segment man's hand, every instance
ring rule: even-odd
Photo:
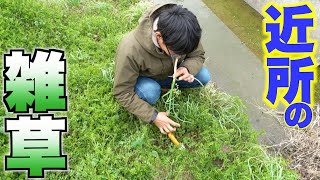
[[[191,83],[194,81],[194,76],[188,72],[187,68],[183,67],[179,67],[177,70],[176,75],[176,77],[179,77],[178,80],[183,80],[188,82]]]
[[[165,112],[159,112],[154,122],[154,123],[160,130],[162,134],[165,134],[176,131],[176,127],[180,127],[180,124],[177,123],[172,120],[168,117],[169,115],[169,113]]]

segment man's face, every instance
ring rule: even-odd
[[[169,56],[176,56],[177,54],[173,51],[168,48],[164,42],[163,37],[162,37],[160,32],[156,31],[158,32],[155,32],[158,43],[161,49]]]

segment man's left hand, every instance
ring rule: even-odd
[[[179,77],[178,80],[183,80],[188,82],[191,83],[194,81],[194,76],[188,72],[188,69],[184,67],[180,67],[177,69],[176,76],[177,77]]]

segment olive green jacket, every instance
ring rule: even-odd
[[[166,78],[173,75],[173,62],[171,58],[163,52],[162,54],[154,43],[153,44],[152,37],[153,30],[152,28],[154,16],[162,9],[174,4],[165,4],[163,5],[158,5],[154,7],[146,13],[140,18],[138,26],[124,37],[118,47],[117,51],[115,67],[115,72],[113,92],[114,95],[121,105],[127,109],[127,110],[146,122],[150,122],[156,111],[156,109],[139,97],[134,90],[135,85],[139,76],[146,76],[158,80]],[[183,66],[187,68],[190,74],[196,75],[203,65],[205,59],[204,56],[204,51],[200,42],[198,48],[188,54],[181,56],[178,62],[179,66]]]

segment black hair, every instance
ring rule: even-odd
[[[158,27],[157,31],[161,33],[165,44],[173,51],[177,54],[181,55],[183,54],[187,54],[191,52],[198,47],[201,36],[202,31],[197,19],[195,15],[186,8],[184,8],[180,5],[176,5],[162,11],[159,15]]]

